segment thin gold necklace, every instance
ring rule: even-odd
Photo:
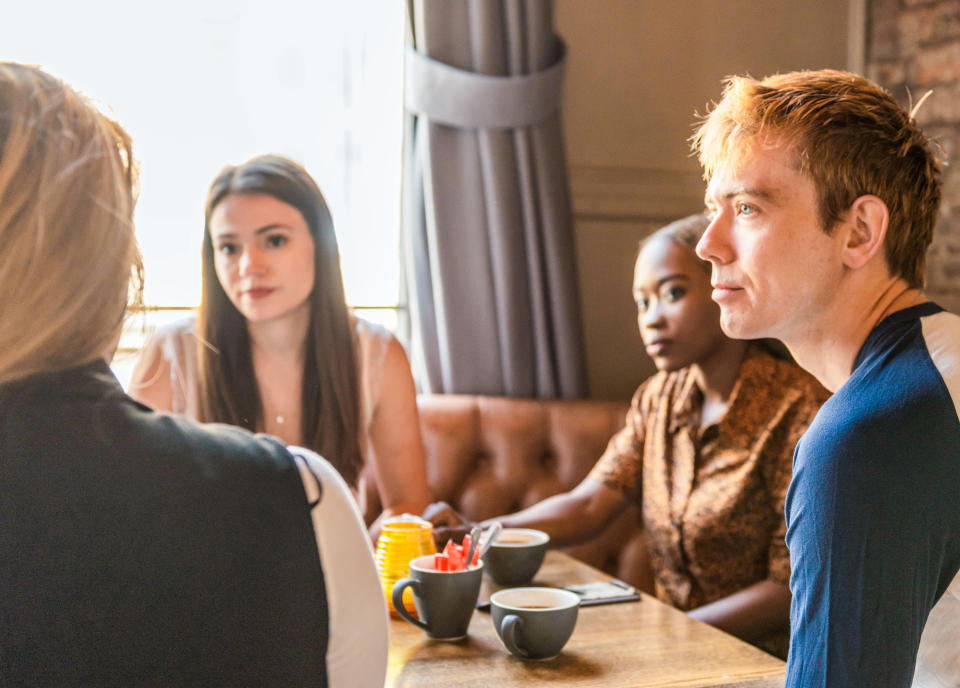
[[[262,386],[261,385],[259,390],[264,409],[264,416],[272,415],[267,413],[267,407],[276,407],[267,397]],[[278,412],[273,416],[275,421],[278,425],[283,425],[286,420],[285,414],[281,412]]]

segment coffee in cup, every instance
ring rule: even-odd
[[[560,589],[536,587],[504,589],[493,594],[490,599],[492,620],[496,631],[507,649],[516,656],[526,659],[549,659],[559,654],[573,632],[578,615],[579,597],[574,593]]]
[[[401,617],[425,631],[429,637],[439,640],[453,641],[465,637],[479,595],[483,564],[456,571],[436,571],[434,554],[415,558],[409,562],[410,576],[399,580],[393,585],[392,596],[394,606]],[[403,592],[408,587],[412,589],[414,603],[419,619],[414,618],[402,604]]]
[[[541,566],[550,540],[549,535],[540,530],[516,528],[507,528],[502,530],[483,557],[485,571],[494,583],[503,586],[513,586],[525,584],[531,581]]]

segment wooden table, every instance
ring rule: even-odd
[[[574,633],[558,658],[541,661],[520,660],[510,655],[496,635],[488,612],[475,611],[466,640],[454,643],[432,641],[420,630],[400,619],[392,619],[386,687],[392,688],[440,688],[478,686],[485,688],[549,685],[583,686],[694,687],[720,686],[750,688],[783,687],[785,665],[782,661],[714,628],[694,620],[647,595],[640,601],[581,608]],[[534,583],[541,585],[556,586],[610,579],[607,575],[560,552],[550,551]],[[480,599],[487,599],[497,588],[485,579]]]

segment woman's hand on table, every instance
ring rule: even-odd
[[[464,517],[448,504],[442,501],[431,504],[424,510],[422,517],[433,524],[433,534],[436,545],[439,549],[449,540],[459,543],[475,524]]]

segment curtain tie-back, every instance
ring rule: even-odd
[[[565,47],[560,43],[560,58],[552,65],[543,70],[529,74],[513,76],[493,76],[462,70],[432,59],[408,47],[405,57],[405,105],[408,112],[429,118],[432,122],[464,129],[527,127],[543,122],[557,112],[560,105],[562,81],[566,55]]]

